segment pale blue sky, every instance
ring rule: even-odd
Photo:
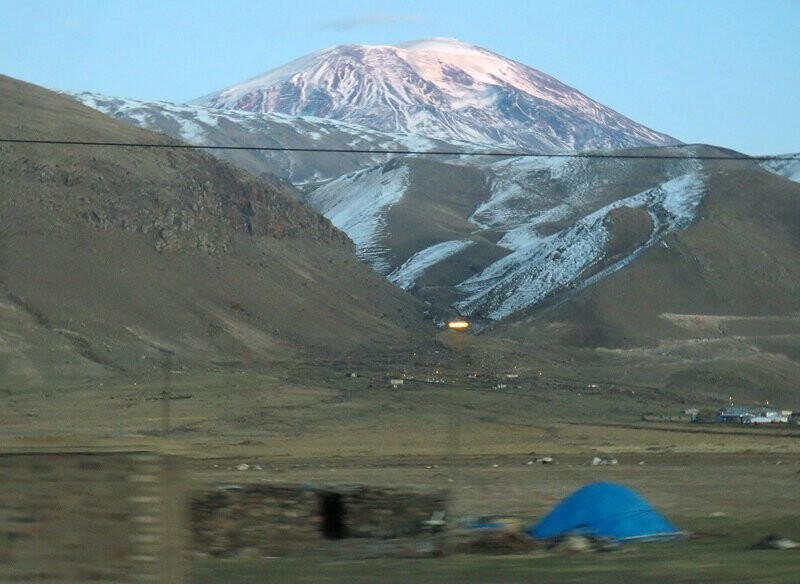
[[[0,0],[0,73],[55,89],[95,91],[117,96],[183,102],[231,85],[316,50],[345,43],[390,44],[437,36],[451,37],[484,47],[549,74],[636,121],[687,142],[702,142],[731,148],[750,154],[800,152],[800,0],[483,0],[367,1],[345,0],[252,0],[238,3],[213,0]]]

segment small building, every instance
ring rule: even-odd
[[[752,413],[757,417],[768,419],[766,423],[788,423],[792,411],[777,409],[779,408],[757,408]]]
[[[745,417],[753,415],[749,408],[743,407],[726,406],[718,410],[715,419],[717,423],[742,423]]]
[[[750,423],[755,424],[789,424],[789,418],[793,413],[789,410],[782,410],[778,408],[757,408],[752,411],[753,418]]]
[[[388,381],[388,386],[390,389],[394,389],[398,388],[404,384],[404,380],[400,378],[390,378]]]
[[[774,419],[763,416],[750,414],[743,417],[741,422],[746,425],[758,425],[769,424],[774,423]]]

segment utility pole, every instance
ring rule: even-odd
[[[163,373],[162,406],[162,435],[167,436],[170,430],[170,416],[171,394],[171,373],[173,361],[173,352],[163,351],[164,356]]]
[[[450,390],[449,409],[449,425],[450,475],[449,479],[453,484],[450,494],[449,508],[448,513],[450,520],[454,519],[454,511],[456,507],[457,491],[462,488],[461,483],[462,479],[461,442],[462,409],[460,397],[463,392],[458,391],[460,378],[458,374],[460,368],[453,366],[457,364],[453,360],[458,359],[463,348],[461,337],[467,334],[469,323],[462,319],[448,321],[448,329],[454,333],[453,354],[451,358],[450,367],[455,373],[453,384]]]

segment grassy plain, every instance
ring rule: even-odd
[[[55,435],[124,440],[131,435],[160,435],[166,420],[162,391],[169,388],[169,438],[189,453],[192,485],[220,482],[314,482],[322,484],[365,484],[448,489],[452,515],[506,514],[532,522],[573,490],[594,480],[620,482],[637,490],[690,537],[682,542],[631,545],[616,553],[585,556],[554,556],[541,549],[522,556],[452,555],[426,561],[380,557],[351,542],[332,542],[301,555],[270,559],[194,560],[193,582],[530,582],[637,582],[647,579],[656,582],[797,582],[800,552],[756,551],[748,547],[771,532],[800,540],[800,514],[797,495],[800,484],[800,428],[794,426],[749,428],[708,424],[653,424],[640,421],[641,412],[672,413],[689,406],[711,409],[723,403],[723,396],[704,393],[692,400],[690,386],[683,392],[632,382],[599,381],[598,373],[555,362],[508,357],[488,363],[478,358],[452,360],[443,348],[442,354],[369,356],[347,361],[285,362],[263,371],[227,369],[197,375],[176,365],[164,377],[36,389],[6,389],[0,415],[0,437],[40,440]],[[527,465],[532,453],[554,456],[556,465]],[[402,390],[386,389],[386,375],[407,375]],[[590,466],[596,454],[617,457],[617,466]],[[520,377],[500,379],[508,371]]]

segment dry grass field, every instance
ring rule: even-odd
[[[548,359],[519,361],[500,347],[483,345],[482,351],[499,350],[497,360],[481,363],[480,350],[455,359],[444,349],[423,355],[362,355],[346,361],[283,362],[263,371],[229,369],[200,375],[188,372],[175,363],[165,376],[138,381],[99,382],[41,390],[7,389],[0,415],[0,438],[43,439],[48,436],[77,436],[109,439],[161,434],[166,420],[162,391],[169,388],[168,436],[190,454],[191,484],[258,482],[385,485],[448,490],[452,516],[506,514],[532,522],[577,487],[598,480],[619,482],[637,490],[679,527],[692,534],[686,541],[628,546],[618,553],[576,557],[554,556],[542,549],[520,556],[449,555],[431,560],[389,559],[345,540],[293,557],[230,560],[194,559],[194,582],[442,582],[446,581],[503,582],[579,582],[692,581],[797,582],[800,552],[755,551],[747,548],[766,535],[774,532],[800,541],[800,513],[797,508],[800,479],[800,427],[794,426],[748,428],[710,424],[654,424],[641,421],[641,412],[675,413],[688,405],[709,409],[723,404],[721,395],[690,400],[686,394],[643,384],[590,383],[585,370],[572,370]],[[531,452],[554,457],[554,465],[528,465]],[[406,374],[402,389],[388,390],[385,376]],[[616,456],[618,465],[591,466],[595,455]],[[497,377],[513,370],[520,377],[508,380]],[[442,336],[444,344],[462,342]],[[491,389],[501,381],[507,388]]]

